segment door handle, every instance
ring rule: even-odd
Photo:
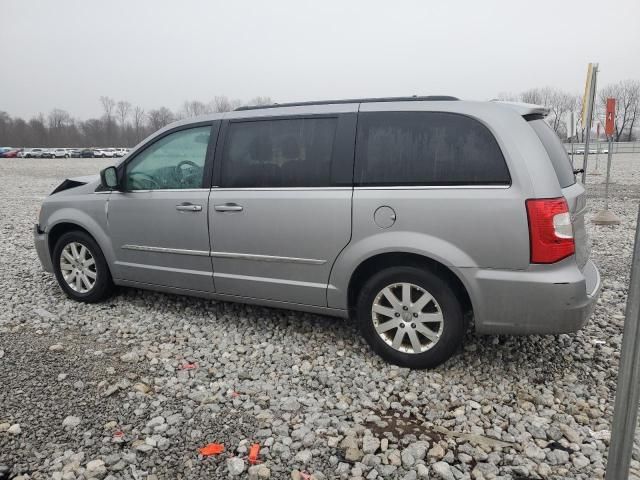
[[[198,212],[202,210],[202,206],[189,203],[186,203],[182,204],[176,205],[176,210],[181,211]]]
[[[214,209],[217,211],[224,212],[233,212],[242,211],[243,209],[244,208],[240,205],[233,203],[228,203],[226,204],[214,205]]]

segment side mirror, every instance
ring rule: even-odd
[[[111,166],[104,169],[100,172],[101,184],[105,187],[112,190],[117,190],[119,186],[117,171],[116,167]]]

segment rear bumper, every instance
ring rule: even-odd
[[[526,271],[512,271],[476,269],[461,269],[473,303],[476,332],[480,333],[493,334],[553,334],[575,332],[584,326],[595,307],[602,285],[598,269],[589,260],[582,271],[576,265],[575,258],[571,257],[554,265],[533,265]]]
[[[36,224],[33,231],[35,248],[38,255],[40,261],[44,270],[48,272],[53,273],[53,267],[51,257],[48,246],[47,235],[46,233],[41,231],[38,224]]]

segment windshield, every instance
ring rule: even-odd
[[[565,188],[575,184],[575,177],[570,160],[564,147],[557,135],[543,119],[539,118],[529,122],[543,145],[550,159],[555,171],[561,187]]]

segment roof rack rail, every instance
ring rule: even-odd
[[[236,108],[235,111],[240,111],[260,109],[299,106],[321,105],[334,104],[363,103],[382,102],[411,101],[455,101],[460,100],[456,97],[443,95],[434,95],[430,96],[419,96],[397,97],[364,98],[332,100],[297,102],[263,105],[243,106]]]

